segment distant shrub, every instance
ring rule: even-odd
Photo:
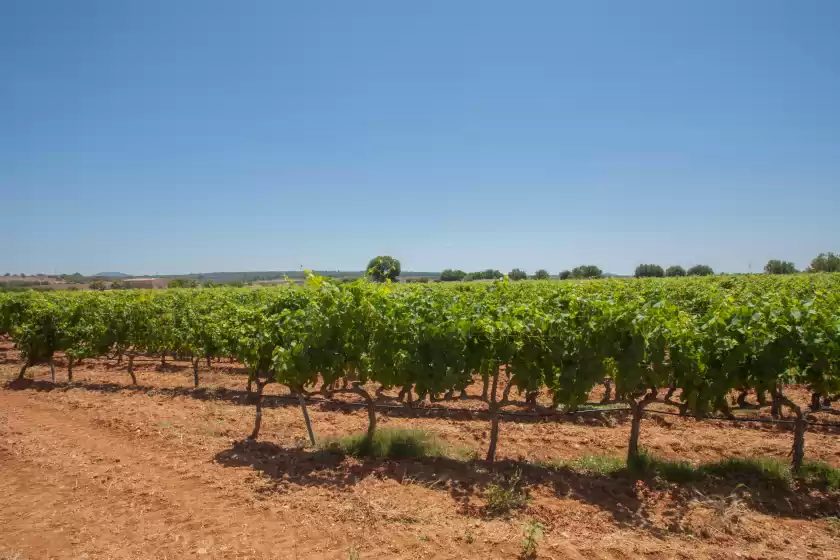
[[[666,274],[663,269],[660,265],[652,264],[640,264],[635,270],[635,277],[639,278],[646,277],[662,277]]]

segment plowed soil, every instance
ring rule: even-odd
[[[317,559],[518,558],[525,524],[533,519],[544,525],[537,558],[702,558],[840,558],[840,494],[817,489],[772,490],[756,487],[685,485],[545,468],[540,461],[598,455],[625,456],[630,424],[622,415],[543,421],[507,419],[502,425],[496,465],[470,458],[379,461],[345,458],[309,448],[299,406],[276,397],[286,390],[270,384],[259,442],[243,442],[253,427],[254,407],[248,401],[239,365],[221,364],[201,368],[202,389],[192,390],[192,372],[187,362],[138,361],[138,386],[132,386],[124,365],[112,360],[88,360],[74,369],[74,383],[67,383],[63,359],[58,359],[56,384],[45,366],[33,367],[25,384],[6,384],[17,374],[19,357],[8,342],[0,343],[0,538],[0,559],[83,558],[262,558]],[[731,456],[788,458],[793,433],[778,427],[651,415],[642,423],[642,445],[654,455],[697,463]],[[488,443],[489,421],[476,415],[436,418],[397,412],[380,415],[379,427],[406,426],[425,428],[468,457],[471,449],[482,458]],[[507,481],[518,469],[531,495],[530,504],[504,518],[486,515],[484,494],[488,485]],[[313,403],[310,412],[317,437],[326,438],[365,430],[367,412]],[[806,434],[806,457],[840,467],[840,438],[828,428]],[[443,402],[442,406],[483,407],[478,400]],[[807,402],[807,393],[792,391],[798,401]]]

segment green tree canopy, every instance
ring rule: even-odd
[[[567,270],[564,270],[559,273],[559,277],[562,281],[563,280],[569,279],[571,275],[571,271]]]
[[[665,272],[665,275],[669,277],[681,277],[686,276],[686,272],[684,268],[678,265],[672,265],[674,266],[669,266]]]
[[[710,266],[706,265],[700,265],[698,264],[688,269],[687,274],[689,276],[709,276],[714,274],[713,270]]]
[[[367,266],[367,274],[373,281],[380,282],[384,282],[388,280],[394,281],[401,274],[401,266],[399,261],[393,257],[389,256],[377,256],[370,260]]]
[[[508,275],[509,279],[513,281],[523,280],[527,278],[527,273],[522,270],[518,268],[513,268]]]
[[[663,269],[660,265],[652,264],[642,264],[636,267],[635,273],[635,277],[639,278],[646,277],[663,277],[665,273]]]
[[[830,252],[826,253],[822,253],[813,259],[809,268],[808,267],[808,272],[840,272],[840,256]]]
[[[534,275],[534,279],[541,280],[546,280],[550,278],[549,272],[547,270],[543,269],[538,269]]]
[[[797,272],[796,268],[793,262],[773,259],[773,260],[768,261],[764,268],[765,273],[772,274],[792,274]]]
[[[450,281],[459,281],[463,280],[466,276],[465,272],[461,270],[446,269],[441,272],[440,280],[445,282]]]
[[[602,275],[602,270],[598,267],[594,265],[582,265],[575,268],[571,271],[571,278],[600,278]]]
[[[195,288],[198,286],[198,282],[193,279],[187,279],[177,278],[168,282],[168,288]]]

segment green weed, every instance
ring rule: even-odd
[[[715,476],[736,481],[752,483],[758,482],[777,489],[786,489],[790,487],[793,478],[788,463],[779,460],[767,458],[728,458],[721,461],[702,465],[698,470],[703,476]]]
[[[523,559],[531,559],[536,558],[538,545],[538,541],[544,534],[544,525],[532,519],[524,525],[524,536],[521,542],[521,553],[520,557]]]
[[[491,484],[487,486],[484,497],[487,503],[486,510],[489,515],[504,515],[512,510],[524,507],[529,501],[529,495],[525,489],[518,488],[521,480],[521,472],[517,470],[505,485],[495,484]]]
[[[390,428],[376,431],[372,439],[365,434],[356,434],[336,439],[326,440],[321,446],[323,450],[334,451],[354,457],[382,458],[397,459],[442,456],[446,455],[446,449],[444,445],[435,435],[425,431],[414,429]]]
[[[693,465],[686,461],[670,461],[654,457],[643,451],[628,462],[627,468],[630,473],[637,476],[656,476],[669,482],[682,483],[697,481],[702,478],[702,473]]]
[[[840,490],[840,469],[832,467],[822,462],[817,462],[805,461],[802,468],[800,475],[804,478],[806,482],[816,483],[821,485],[830,490]]]

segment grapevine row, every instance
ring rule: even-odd
[[[311,275],[305,285],[255,289],[235,289],[97,292],[27,292],[0,294],[0,334],[10,335],[22,355],[20,378],[33,364],[48,363],[54,374],[53,355],[65,352],[70,380],[75,360],[105,356],[125,357],[134,383],[133,359],[141,354],[190,356],[197,387],[200,360],[231,356],[245,365],[256,388],[257,413],[253,438],[259,434],[263,388],[270,382],[282,383],[298,395],[311,433],[303,395],[317,387],[327,395],[337,391],[354,391],[369,405],[369,435],[376,428],[375,399],[365,387],[398,388],[402,399],[460,395],[478,381],[492,417],[489,460],[494,459],[500,415],[514,389],[533,404],[540,390],[550,393],[554,406],[572,409],[585,404],[594,385],[607,382],[606,403],[626,403],[632,414],[629,457],[637,456],[640,425],[645,408],[654,402],[678,406],[682,412],[699,415],[729,411],[731,392],[754,390],[767,405],[790,407],[796,418],[793,464],[798,470],[804,458],[805,411],[784,396],[783,386],[793,383],[807,385],[814,395],[812,408],[822,408],[840,389],[840,275],[817,274],[804,277],[744,277],[580,282],[547,282],[396,286],[363,281],[339,285]]]

